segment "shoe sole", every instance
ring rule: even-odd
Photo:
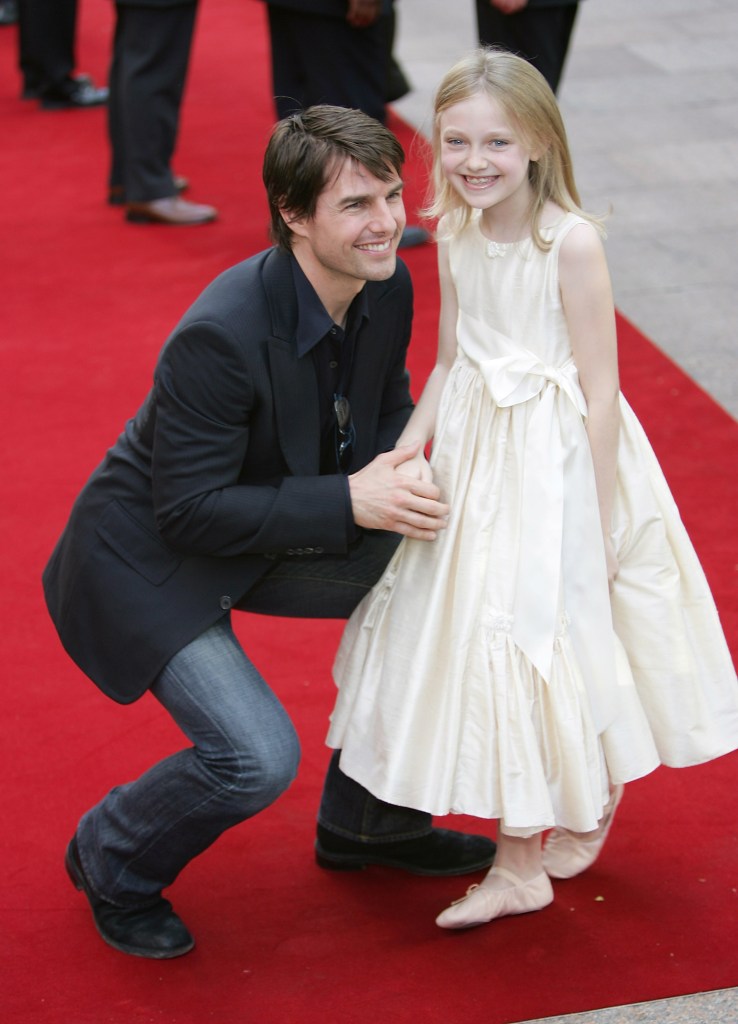
[[[493,856],[478,863],[456,868],[439,869],[427,868],[410,864],[406,862],[385,857],[372,857],[368,855],[350,854],[329,854],[316,843],[315,848],[315,856],[316,864],[323,869],[335,871],[352,871],[363,870],[371,866],[391,868],[404,871],[414,875],[430,877],[453,877],[473,873],[489,867],[493,860]]]
[[[47,111],[54,111],[69,110],[73,109],[78,110],[96,109],[97,107],[104,106],[107,101],[101,101],[94,103],[82,104],[61,100],[57,101],[51,100],[40,100],[40,108]]]
[[[120,207],[126,205],[127,201],[124,193],[121,187],[120,191],[109,190],[107,201],[108,205]],[[175,178],[175,186],[177,195],[181,195],[189,189],[189,182],[185,179]]]
[[[180,227],[198,226],[213,222],[217,219],[215,216],[201,219],[178,221],[143,213],[139,213],[134,211],[127,211],[125,218],[127,222],[138,224],[162,224],[167,226]]]
[[[98,933],[105,943],[117,950],[126,954],[147,959],[173,959],[184,955],[192,950],[195,945],[194,939],[188,944],[175,950],[159,951],[142,950],[138,947],[131,947],[113,940],[100,929],[93,913],[93,922]],[[68,847],[65,856],[65,867],[69,878],[75,889],[84,893],[89,900],[86,882],[72,856],[70,847]]]

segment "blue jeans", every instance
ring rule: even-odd
[[[268,807],[293,781],[299,764],[299,741],[287,713],[240,646],[226,617],[175,654],[150,690],[193,744],[157,764],[135,781],[115,788],[81,819],[77,833],[79,853],[88,880],[99,895],[121,905],[135,906],[157,897],[190,861],[214,842],[223,831]],[[280,561],[238,604],[242,610],[294,617],[347,617],[382,572],[399,539],[394,534],[367,534],[357,548],[346,556],[299,557]],[[319,814],[319,824],[343,837],[369,842],[383,842],[423,836],[431,830],[430,814],[383,803],[340,771],[336,753],[329,763]]]

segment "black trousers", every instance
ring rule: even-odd
[[[315,104],[327,104],[359,109],[383,123],[385,119],[385,101],[392,25],[390,16],[382,16],[373,24],[365,28],[354,28],[341,18],[299,12],[268,5],[271,46],[273,91],[278,119]]]
[[[400,535],[383,531],[367,531],[348,555],[324,555],[317,557],[285,557],[244,596],[237,606],[239,610],[271,615],[302,618],[348,618],[358,604],[380,578],[401,540]],[[376,797],[341,771],[339,764],[340,753],[336,750],[330,759],[317,819],[321,826],[345,838],[370,842],[396,841],[428,835],[432,827],[431,814],[415,809],[395,806]]]
[[[144,202],[175,195],[176,191],[171,167],[179,126],[180,111],[189,62],[198,0],[191,0],[175,6],[163,8],[117,4],[112,60],[109,77],[108,129],[111,147],[110,186],[122,186],[127,201]]]
[[[489,0],[476,0],[477,21],[480,44],[501,46],[529,60],[544,76],[555,93],[559,85],[578,9],[577,3],[538,7],[526,7],[513,14],[504,14],[490,4]]]
[[[19,46],[19,65],[23,80],[23,90],[41,96],[51,96],[62,93],[75,67],[75,39],[77,16],[77,0],[19,0],[18,8],[19,12],[18,32]]]

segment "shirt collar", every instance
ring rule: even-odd
[[[292,255],[291,260],[293,278],[297,300],[298,312],[298,320],[296,334],[296,343],[298,358],[306,355],[325,337],[334,326],[334,322],[326,310],[312,285],[304,273],[297,260]],[[364,318],[369,319],[369,309],[366,285],[355,298],[351,304],[347,321],[348,330],[355,330]]]

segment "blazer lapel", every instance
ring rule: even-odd
[[[273,334],[269,341],[268,349],[278,441],[292,475],[318,475],[320,470],[320,421],[317,377],[312,359],[297,357],[294,337],[297,323],[297,306],[289,257],[277,249],[273,249],[264,266],[263,281],[271,313]]]
[[[278,437],[279,443],[290,470],[295,475],[318,475],[320,470],[320,424],[317,381],[313,361],[309,358],[297,359],[294,342],[272,337],[269,344],[269,354]]]

